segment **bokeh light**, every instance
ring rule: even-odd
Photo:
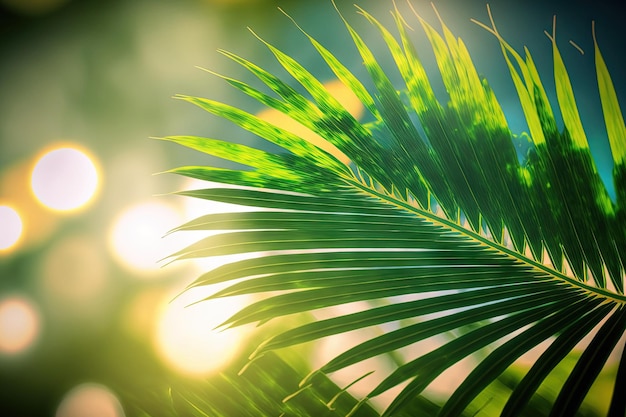
[[[13,247],[19,240],[22,234],[23,226],[21,218],[17,211],[11,207],[4,205],[0,205],[0,251],[7,250]]]
[[[124,417],[124,412],[119,400],[108,388],[99,384],[89,383],[85,383],[74,388],[66,394],[56,412],[55,417]]]
[[[47,241],[58,228],[60,224],[58,215],[45,207],[37,200],[32,191],[31,180],[33,165],[31,157],[5,166],[0,171],[0,203],[10,207],[16,211],[21,219],[22,229],[18,242],[9,248],[9,251],[27,249]],[[7,237],[1,234],[0,239]]]
[[[4,354],[13,355],[26,351],[36,340],[40,331],[40,320],[38,312],[32,302],[25,298],[20,296],[11,296],[5,298],[0,301],[0,352]]]
[[[31,185],[36,198],[45,206],[53,210],[66,211],[73,210],[83,207],[92,199],[98,188],[99,176],[94,161],[84,152],[72,147],[63,147],[46,152],[36,163],[31,176]]]
[[[40,288],[43,295],[49,303],[49,307],[56,317],[68,317],[73,321],[97,318],[104,308],[111,288],[108,272],[108,265],[98,244],[98,240],[88,234],[77,234],[65,237],[49,249],[44,256],[40,266]]]
[[[175,235],[163,237],[166,232],[183,223],[182,216],[176,208],[168,204],[157,202],[144,202],[129,207],[115,218],[109,236],[109,243],[110,249],[117,260],[124,266],[132,271],[146,275],[155,274],[162,270],[157,262],[182,248],[180,242]]]
[[[202,376],[218,370],[227,365],[239,352],[239,348],[242,344],[244,332],[240,328],[221,330],[213,330],[220,324],[244,306],[245,298],[216,299],[193,304],[214,292],[215,288],[195,288],[188,290],[169,303],[165,304],[160,316],[155,335],[155,346],[158,353],[169,366],[182,373],[192,376]]]
[[[175,370],[191,376],[203,376],[216,371],[227,365],[238,353],[238,348],[242,343],[244,332],[241,328],[223,330],[214,328],[238,311],[247,303],[248,298],[244,296],[225,299],[218,299],[196,303],[219,290],[218,286],[191,288],[180,294],[180,289],[166,296],[160,311],[154,337],[155,349],[164,361]],[[183,214],[171,228],[198,217],[214,213],[223,213],[253,210],[249,207],[192,198],[184,198],[183,203]],[[190,262],[196,273],[201,274],[218,267],[223,264],[255,256],[254,254],[238,254],[194,259]],[[220,231],[179,231],[169,236],[176,237],[178,241],[190,244]],[[225,187],[221,184],[191,179],[185,179],[182,185],[184,190]],[[182,247],[180,243],[177,248],[169,249],[167,255]],[[153,230],[155,223],[150,223]]]

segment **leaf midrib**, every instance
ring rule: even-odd
[[[626,305],[626,295],[617,294],[606,289],[595,287],[584,283],[568,276],[546,265],[536,261],[516,251],[512,250],[489,239],[450,220],[438,216],[433,213],[419,208],[407,202],[396,198],[386,192],[381,192],[362,182],[356,176],[348,177],[343,176],[344,181],[350,185],[384,202],[413,213],[429,220],[441,226],[447,227],[471,239],[542,271],[577,288],[581,288],[593,295],[605,297],[607,302],[611,301],[622,305]]]

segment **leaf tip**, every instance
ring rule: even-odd
[[[264,355],[261,355],[252,360],[248,361],[238,372],[237,375],[240,376],[247,371],[252,364],[263,356]]]
[[[302,387],[306,385],[307,384],[311,383],[312,380],[314,376],[321,372],[321,371],[317,369],[312,371],[302,379],[299,383],[299,387]]]
[[[282,399],[282,402],[283,404],[289,401],[304,391],[311,388],[313,384],[309,384],[300,388],[296,391]]]

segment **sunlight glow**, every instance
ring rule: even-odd
[[[124,412],[119,400],[108,388],[98,384],[86,383],[76,387],[66,394],[56,412],[55,417],[124,417]]]
[[[16,162],[0,169],[0,204],[9,206],[16,211],[21,219],[22,228],[19,240],[8,251],[13,251],[17,249],[23,250],[33,246],[47,241],[59,226],[61,220],[56,213],[48,209],[36,199],[31,186],[31,179],[33,167],[33,160],[24,160]],[[0,225],[0,240],[8,238]],[[4,216],[0,215],[0,224]]]
[[[98,172],[92,159],[83,152],[71,147],[62,147],[45,153],[36,163],[31,176],[31,187],[38,200],[47,207],[54,210],[65,211],[75,210],[84,206],[91,200],[98,188]]]
[[[180,225],[183,221],[179,212],[173,207],[163,203],[147,202],[134,205],[122,212],[114,221],[109,236],[109,246],[116,259],[124,266],[135,272],[152,273],[158,273],[161,269],[157,262],[182,248],[181,244],[176,238],[176,234],[163,238],[164,233]]]
[[[242,343],[244,334],[241,328],[222,330],[213,329],[244,306],[244,301],[240,298],[231,298],[206,301],[191,305],[216,291],[214,288],[204,288],[191,288],[171,302],[165,305],[160,316],[155,335],[155,347],[160,355],[168,365],[182,373],[194,376],[203,376],[216,371],[225,366],[239,353],[239,349]]]
[[[22,221],[17,211],[9,206],[2,205],[0,208],[0,251],[7,250],[13,247],[18,241],[22,235],[23,227]]]
[[[20,353],[26,350],[33,345],[39,334],[40,328],[40,323],[39,316],[35,307],[29,300],[19,296],[11,296],[0,301],[0,353],[12,355]]]
[[[248,297],[232,297],[194,303],[205,298],[219,290],[217,286],[192,288],[180,294],[180,290],[168,296],[158,314],[159,318],[154,335],[154,343],[156,351],[169,366],[184,374],[199,377],[207,375],[224,367],[237,355],[244,336],[244,331],[240,328],[224,330],[215,328],[245,305]],[[252,210],[247,207],[192,198],[184,198],[184,220],[178,219],[170,228],[180,225],[184,222],[209,214]],[[193,259],[191,263],[200,275],[225,263],[254,256],[253,254],[236,254]],[[217,231],[197,230],[199,231],[179,231],[166,238],[175,237],[181,242],[191,244],[205,237],[221,232]],[[228,186],[209,182],[187,179],[183,184],[184,189],[199,189]],[[170,255],[177,249],[182,249],[180,245],[164,255]]]

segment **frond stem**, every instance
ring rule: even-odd
[[[363,183],[355,177],[345,179],[349,184],[388,203],[395,205],[403,209],[415,212],[421,216],[428,219],[433,222],[461,233],[475,240],[496,250],[504,253],[511,257],[530,265],[539,270],[556,277],[577,288],[581,288],[594,295],[605,297],[608,301],[612,301],[619,304],[626,305],[626,295],[622,295],[614,293],[605,289],[592,286],[572,278],[564,274],[511,249],[490,240],[473,231],[461,226],[453,221],[440,217],[428,211],[416,207],[405,201],[397,199],[392,196],[377,190],[373,187]]]

